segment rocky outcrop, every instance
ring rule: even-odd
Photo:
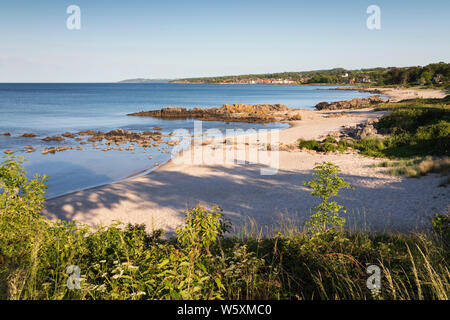
[[[10,136],[12,135],[8,132],[4,133],[0,134],[1,135],[6,136]]]
[[[178,107],[169,107],[158,110],[146,111],[128,114],[130,116],[146,116],[164,119],[198,119],[206,121],[219,121],[242,122],[258,122],[262,123],[287,120],[286,113],[291,110],[291,109],[284,105],[278,104],[271,105],[267,104],[255,105],[238,104],[230,105],[226,104],[219,108],[213,108],[207,109],[197,108],[189,109]]]
[[[28,138],[36,137],[36,134],[30,133],[25,133],[21,136],[23,137]]]
[[[70,146],[65,146],[63,147],[55,147],[45,148],[41,153],[45,155],[46,154],[50,153],[53,154],[57,152],[62,152],[67,150],[71,150],[74,148]]]
[[[139,143],[141,145],[146,146],[150,146],[150,139],[156,141],[160,141],[162,138],[162,134],[157,131],[145,131],[141,133],[129,131],[122,129],[116,129],[106,133],[99,131],[88,130],[77,133],[83,136],[89,135],[90,137],[86,140],[89,142],[99,142],[105,140],[107,140],[106,144],[109,145],[115,143],[116,145],[124,143],[133,142]]]
[[[64,139],[63,137],[59,136],[56,136],[52,137],[47,137],[41,140],[48,142],[51,141],[63,141]]]
[[[63,137],[70,138],[74,138],[75,137],[74,134],[73,134],[69,132],[66,132],[62,134]]]
[[[321,102],[314,107],[318,110],[335,110],[348,109],[366,107],[384,102],[384,100],[379,96],[374,96],[366,98],[357,98],[350,100],[339,101],[330,103],[326,102]]]
[[[356,140],[361,140],[369,137],[380,138],[382,137],[382,130],[378,130],[376,127],[376,123],[374,122],[372,123],[364,123],[358,124],[354,126],[350,126],[344,127],[341,133],[340,137],[348,137],[352,138]]]

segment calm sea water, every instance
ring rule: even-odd
[[[154,148],[144,150],[137,147],[134,152],[120,151],[113,151],[104,152],[94,149],[91,144],[83,145],[83,151],[71,150],[54,154],[42,155],[40,151],[49,146],[76,145],[72,139],[54,143],[44,142],[40,140],[46,136],[59,135],[67,131],[74,132],[87,129],[106,131],[119,128],[135,131],[151,130],[155,126],[161,126],[163,134],[168,134],[178,128],[193,129],[193,120],[168,121],[144,117],[129,117],[127,113],[173,106],[190,108],[195,107],[218,107],[226,103],[267,104],[281,103],[294,108],[312,108],[316,104],[323,101],[335,101],[367,96],[371,94],[352,91],[324,90],[330,87],[304,86],[266,85],[195,85],[160,83],[136,84],[123,83],[91,84],[12,84],[0,83],[0,133],[9,132],[11,136],[0,136],[0,153],[11,148],[17,156],[25,156],[27,160],[26,169],[30,176],[36,173],[44,174],[49,176],[47,196],[50,198],[78,190],[124,179],[134,173],[149,169],[168,160],[171,156]],[[286,124],[270,124],[263,126],[259,124],[204,122],[203,128],[218,128],[222,130],[236,128],[248,129],[253,128],[279,129],[286,128]],[[36,150],[33,154],[22,151],[25,145],[33,145]],[[21,138],[22,133],[33,133],[39,135],[35,138]]]

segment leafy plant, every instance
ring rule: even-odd
[[[212,244],[221,239],[231,226],[228,220],[224,218],[221,208],[216,206],[208,210],[200,205],[194,208],[191,208],[186,211],[186,222],[184,227],[177,229],[178,238],[177,238],[180,244],[187,248],[193,248],[210,253],[210,248]]]
[[[344,225],[345,221],[345,218],[340,216],[340,211],[346,212],[346,208],[336,202],[330,202],[330,198],[339,195],[339,190],[345,188],[352,188],[352,186],[341,177],[338,175],[340,171],[339,167],[329,162],[325,162],[321,164],[316,164],[313,175],[318,177],[308,182],[303,180],[303,184],[313,190],[311,194],[320,198],[322,202],[313,208],[314,211],[307,223],[310,226],[320,231],[326,231],[331,227]]]

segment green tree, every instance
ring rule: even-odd
[[[313,190],[311,194],[320,198],[322,202],[313,208],[313,212],[310,218],[307,222],[307,225],[318,231],[323,232],[332,227],[345,225],[345,218],[340,216],[340,211],[346,212],[347,210],[344,206],[340,205],[336,202],[330,202],[330,198],[339,196],[339,190],[345,188],[354,188],[339,175],[340,171],[339,167],[332,163],[328,162],[324,162],[321,164],[316,164],[313,175],[318,176],[311,181],[303,181],[303,184]]]

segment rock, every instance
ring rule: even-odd
[[[9,155],[14,153],[14,151],[12,150],[5,150],[3,151],[4,153]]]
[[[160,126],[157,126],[153,127],[153,130],[160,130],[163,128]]]
[[[103,133],[99,132],[101,133],[95,133],[97,134],[93,135],[86,140],[89,142],[98,142],[103,140],[104,138]]]
[[[130,116],[147,116],[165,119],[200,119],[206,121],[223,121],[246,122],[258,122],[260,123],[271,122],[279,120],[287,120],[285,113],[291,109],[284,105],[278,104],[270,105],[266,104],[256,105],[237,104],[231,105],[226,104],[219,108],[202,109],[200,108],[187,109],[178,107],[169,107],[158,110],[145,111],[128,114]]]
[[[315,107],[317,110],[325,110],[329,108],[330,104],[327,102],[322,102],[318,103]]]
[[[52,147],[44,149],[41,153],[45,155],[46,154],[50,153],[55,154],[57,152],[62,152],[67,150],[71,150],[74,148],[70,146],[65,146],[63,147]]]
[[[375,104],[379,104],[385,101],[379,96],[370,96],[372,97],[364,98],[357,98],[350,100],[339,101],[330,103],[326,102],[321,102],[319,103],[314,107],[318,110],[336,110],[345,109],[358,108],[368,106]]]
[[[61,135],[64,137],[71,138],[75,138],[74,134],[73,134],[69,132],[65,132],[65,133]]]
[[[41,153],[45,155],[49,153],[55,154],[54,153],[56,152],[56,148],[55,147],[52,147],[44,149]]]
[[[48,142],[51,141],[63,141],[64,139],[63,137],[59,136],[56,136],[52,137],[47,137],[41,140]]]
[[[32,133],[26,133],[22,135],[22,137],[29,138],[36,137],[36,135]]]
[[[97,133],[96,131],[90,130],[84,130],[86,131],[81,131],[76,134],[81,135],[83,136],[86,135],[96,135]]]
[[[72,150],[74,148],[70,146],[65,146],[63,147],[57,147],[56,150],[58,152],[60,152],[68,150]]]
[[[370,125],[365,125],[362,129],[358,130],[355,135],[357,139],[364,139],[368,137],[377,135],[377,131],[374,127],[373,125],[369,124]]]
[[[24,151],[29,152],[27,153],[35,152],[35,149],[32,147],[34,146],[28,145],[24,147]]]

